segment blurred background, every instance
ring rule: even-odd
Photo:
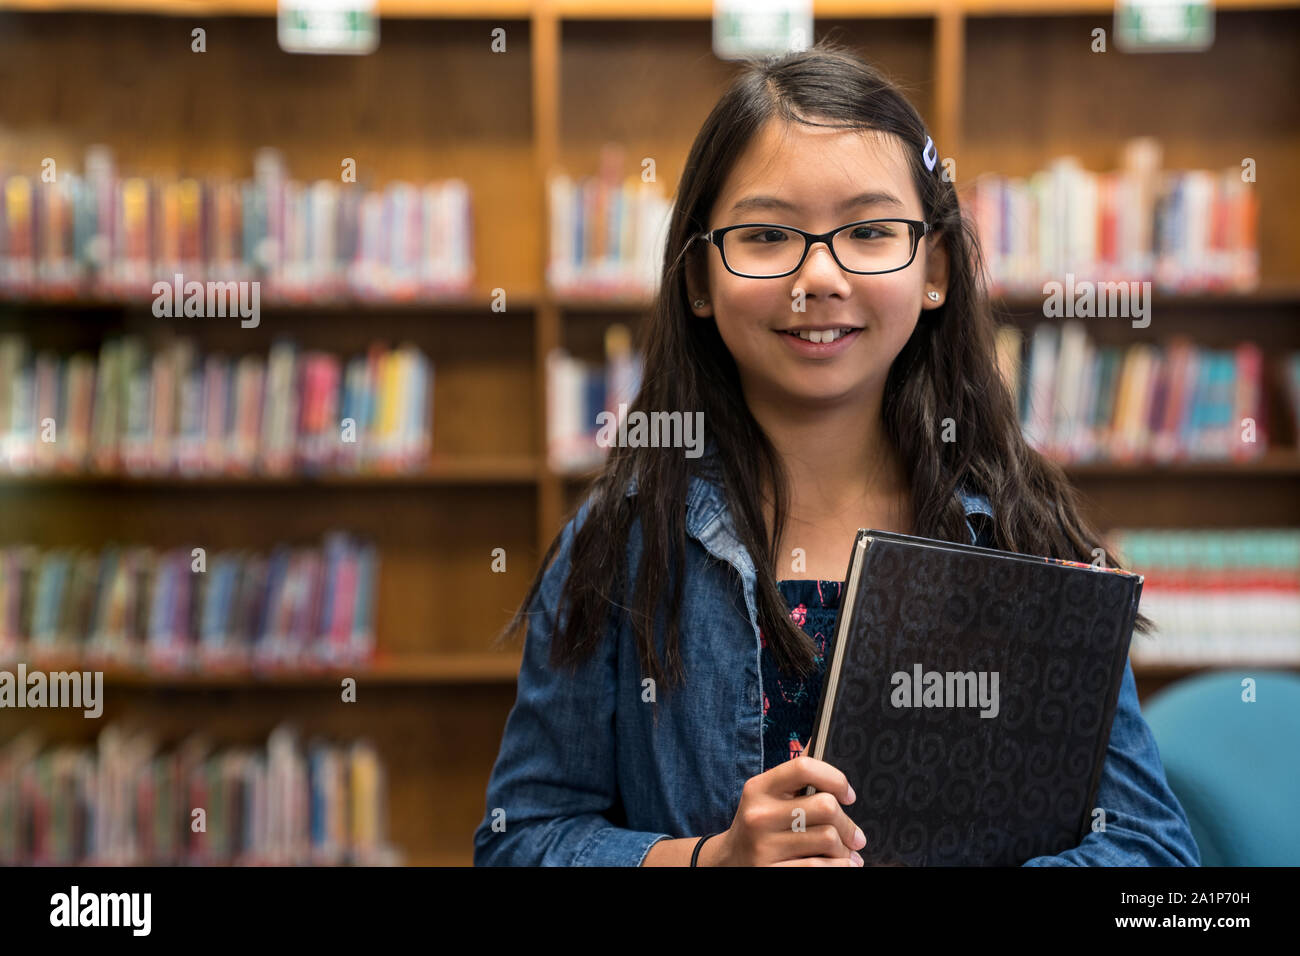
[[[1300,863],[1296,737],[1300,732],[1300,192],[1300,2],[1120,3],[1091,0],[825,0],[766,4],[695,0],[0,0],[0,668],[103,672],[102,716],[54,707],[0,710],[0,863],[267,863],[467,865],[518,672],[519,654],[490,648],[600,460],[595,413],[631,399],[639,384],[638,331],[661,260],[665,222],[691,140],[746,52],[792,48],[834,34],[901,83],[926,121],[981,239],[1000,323],[999,356],[1030,440],[1062,463],[1095,521],[1145,579],[1142,608],[1161,630],[1133,642],[1138,691],[1207,863]]]

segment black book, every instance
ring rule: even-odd
[[[842,596],[833,647],[807,753],[843,771],[858,799],[844,809],[867,836],[861,855],[866,865],[1019,865],[1036,856],[1055,854],[1077,846],[1093,826],[1095,803],[1142,587],[1143,576],[1117,569],[861,528],[856,535]]]

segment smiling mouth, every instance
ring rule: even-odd
[[[861,329],[850,327],[822,330],[803,330],[799,331],[783,330],[778,330],[785,334],[797,337],[807,341],[819,344],[826,344],[837,340],[851,333],[859,331]]]

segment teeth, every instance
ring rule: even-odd
[[[789,333],[796,335],[804,340],[819,344],[823,344],[832,342],[855,330],[849,329],[836,329],[838,330],[814,331],[801,331]]]

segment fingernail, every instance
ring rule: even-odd
[[[851,859],[854,866],[861,867],[863,866],[863,861],[861,856],[854,850],[851,854]]]
[[[854,838],[854,842],[858,844],[859,848],[864,847],[866,842],[864,832],[859,828],[855,830]]]
[[[856,798],[856,794],[851,785],[849,785],[848,794],[848,802],[851,803],[855,802]]]

